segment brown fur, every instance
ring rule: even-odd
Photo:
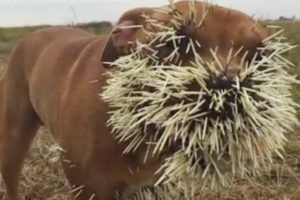
[[[161,158],[154,158],[143,164],[142,160],[145,150],[142,146],[136,153],[128,155],[122,155],[125,144],[118,144],[112,137],[110,128],[106,126],[108,108],[98,95],[101,91],[106,79],[102,74],[107,70],[100,61],[113,61],[121,55],[126,53],[127,42],[143,37],[141,30],[137,28],[131,29],[121,29],[122,25],[130,25],[143,24],[143,18],[139,17],[143,12],[159,19],[169,20],[168,16],[148,8],[140,8],[128,12],[123,15],[111,35],[100,37],[92,35],[83,31],[70,28],[51,28],[38,31],[24,38],[16,47],[11,54],[10,59],[0,86],[0,164],[2,176],[6,186],[8,200],[18,200],[18,180],[24,158],[38,128],[42,124],[49,128],[56,140],[65,151],[63,155],[63,164],[66,176],[72,186],[77,187],[83,185],[83,190],[78,199],[87,200],[95,193],[94,200],[110,200],[115,199],[115,193],[153,184],[156,178],[154,174],[161,163]],[[214,6],[197,37],[203,48],[200,53],[207,59],[211,59],[207,49],[219,47],[218,53],[223,63],[227,55],[232,43],[237,50],[242,44],[252,55],[265,36],[265,31],[251,19],[240,12]],[[230,69],[233,74],[242,68],[239,64],[242,57],[238,57],[230,63]],[[186,1],[175,4],[179,11],[186,13],[187,7]],[[201,13],[205,4],[196,3],[197,11]]]

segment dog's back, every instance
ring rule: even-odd
[[[27,99],[42,122],[48,125],[52,130],[55,119],[44,115],[41,113],[53,113],[53,115],[57,115],[57,105],[60,101],[63,93],[67,89],[67,85],[71,76],[77,76],[71,73],[76,73],[76,68],[81,64],[76,62],[81,59],[86,49],[90,50],[89,46],[94,42],[98,40],[98,44],[100,39],[90,34],[80,30],[69,28],[48,28],[33,33],[24,38],[16,47],[10,57],[9,62],[4,75],[3,86],[4,93],[13,90],[24,98],[25,93],[28,99]],[[18,101],[17,96],[14,96],[8,103]],[[93,61],[93,65],[98,64],[99,69],[101,65],[100,61],[97,63]],[[92,59],[96,60],[98,58],[89,58],[89,63]],[[97,49],[99,55],[101,50],[102,49]],[[4,94],[5,98],[10,95]]]

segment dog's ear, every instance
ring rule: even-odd
[[[102,51],[101,61],[102,61],[104,67],[110,66],[109,62],[110,63],[114,61],[119,58],[119,56],[126,54],[128,50],[129,43],[136,40],[136,34],[141,27],[145,21],[144,15],[149,15],[153,12],[153,8],[139,8],[133,10],[127,11],[120,19],[109,35]]]
[[[132,22],[130,21],[126,21],[121,23],[120,23],[115,26],[108,37],[105,45],[102,51],[101,60],[103,64],[103,66],[107,67],[111,65],[108,63],[110,63],[116,60],[123,52],[127,47],[129,42],[132,40],[136,29],[131,28],[128,26],[132,26]]]

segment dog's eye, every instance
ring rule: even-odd
[[[268,52],[267,53],[264,47],[266,46],[261,42],[256,46],[256,56],[257,54],[256,59],[256,61],[258,61],[262,60],[264,56],[266,56]]]
[[[257,50],[256,53],[255,61],[261,61],[262,60],[264,56],[262,51],[261,50]]]
[[[264,48],[264,44],[262,43],[260,43],[251,48],[253,50],[249,50],[248,53],[247,60],[250,62],[254,60],[255,61],[261,61],[264,57],[265,55],[266,57],[267,53]]]
[[[168,42],[167,42],[163,45],[158,48],[157,51],[157,55],[160,60],[166,60],[169,56],[170,58],[170,56],[175,49],[176,48],[173,43],[174,42],[170,41]]]
[[[270,55],[271,52],[267,51],[263,44],[261,43],[256,49],[255,55],[255,59],[254,61],[258,63],[258,62],[262,61],[266,56],[267,58],[269,54]],[[261,65],[256,69],[259,70],[266,70],[267,67],[265,65]],[[253,61],[253,58],[252,59]]]

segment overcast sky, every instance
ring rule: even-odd
[[[0,26],[20,26],[27,25],[50,24],[69,24],[79,22],[101,21],[106,20],[115,22],[123,12],[131,8],[143,6],[157,6],[168,3],[168,0],[0,0]],[[277,18],[280,16],[284,16],[289,17],[296,16],[300,19],[300,0],[208,0],[211,2],[228,7],[240,10],[260,18]]]

